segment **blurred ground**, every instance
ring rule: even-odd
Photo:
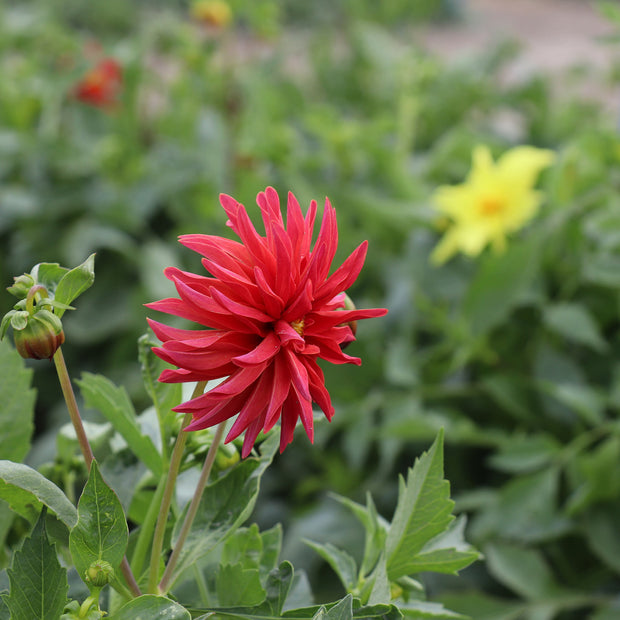
[[[616,94],[601,81],[600,74],[609,71],[620,54],[620,46],[602,42],[603,38],[614,33],[614,28],[598,11],[594,3],[583,0],[464,0],[463,5],[463,19],[451,23],[431,26],[419,34],[425,47],[447,59],[456,61],[481,52],[492,44],[508,39],[519,43],[523,51],[507,68],[506,79],[516,81],[534,71],[539,71],[560,74],[576,66],[588,69],[586,74],[593,73],[591,83],[588,79],[580,89],[585,94],[613,104]]]

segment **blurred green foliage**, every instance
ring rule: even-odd
[[[338,212],[341,260],[365,237],[371,241],[366,267],[351,294],[359,306],[386,306],[388,317],[362,325],[352,351],[363,358],[363,367],[325,369],[337,412],[331,425],[320,424],[313,449],[299,439],[265,475],[266,500],[257,517],[267,526],[286,519],[293,528],[283,553],[308,570],[327,570],[320,557],[297,545],[295,532],[325,544],[336,541],[355,556],[359,543],[355,523],[325,494],[328,489],[351,497],[371,490],[381,513],[390,514],[398,494],[393,478],[444,427],[447,471],[460,510],[470,515],[467,540],[485,551],[486,560],[465,571],[466,588],[444,579],[427,584],[449,607],[481,619],[613,618],[618,613],[620,580],[620,356],[620,144],[613,121],[600,104],[555,91],[549,79],[535,74],[515,84],[500,78],[516,50],[507,43],[472,60],[446,65],[417,46],[416,19],[450,15],[455,6],[438,2],[412,3],[351,1],[309,3],[233,0],[234,27],[218,32],[191,22],[186,3],[32,1],[0,6],[0,277],[6,284],[41,260],[75,265],[97,251],[97,281],[65,323],[69,369],[102,371],[144,403],[134,345],[145,327],[143,303],[175,293],[161,272],[169,264],[200,270],[198,262],[174,242],[178,233],[223,233],[225,219],[216,202],[219,191],[229,193],[248,206],[266,185],[295,192],[302,204],[328,195]],[[437,269],[427,259],[439,236],[429,198],[435,186],[461,182],[469,167],[472,146],[487,143],[496,155],[519,143],[557,150],[556,164],[541,176],[547,201],[535,222],[511,239],[505,255],[485,253],[476,260],[456,259]],[[121,102],[109,111],[87,106],[70,95],[76,83],[101,57],[113,57],[124,67]],[[58,396],[38,367],[40,441],[30,460],[40,464],[57,426],[50,411]],[[1,312],[12,302],[7,294]]]

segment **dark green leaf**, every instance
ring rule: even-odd
[[[352,601],[352,597],[350,594],[331,607],[323,617],[326,620],[352,620],[353,616]]]
[[[116,572],[125,553],[128,540],[128,528],[121,504],[114,492],[108,487],[100,474],[96,461],[93,461],[88,479],[78,503],[78,522],[72,530],[69,539],[69,547],[75,566],[80,577],[84,578],[85,572],[93,562],[101,560],[109,562]]]
[[[82,264],[72,269],[67,271],[59,281],[55,291],[54,298],[58,301],[67,305],[93,285],[95,276],[94,269],[94,259],[95,255],[91,254]],[[65,309],[60,308],[55,311],[60,318],[63,314]]]
[[[443,479],[443,434],[441,431],[428,453],[422,455],[408,472],[407,480],[400,478],[398,503],[386,538],[387,573],[391,581],[413,572],[413,559],[426,543],[446,529],[454,518],[451,513],[454,505],[449,496],[449,482]]]
[[[55,513],[60,520],[69,528],[75,527],[78,517],[75,507],[58,487],[38,472],[28,466],[10,461],[2,460],[0,464],[0,498],[6,501],[14,511],[33,523],[41,510],[43,504]]]
[[[258,569],[244,569],[241,564],[221,564],[216,579],[216,589],[218,601],[220,606],[228,607],[241,606],[256,606],[266,599],[266,591],[262,588]]]
[[[618,574],[620,574],[620,539],[618,536],[616,511],[605,507],[594,507],[585,513],[582,526],[589,545],[593,552],[608,566]]]
[[[191,615],[187,610],[177,603],[165,597],[146,594],[130,601],[124,605],[116,612],[109,616],[105,616],[111,620],[191,620]]]
[[[21,548],[14,554],[11,568],[8,572],[10,581],[10,593],[6,601],[11,613],[11,620],[58,620],[62,612],[67,599],[68,586],[66,569],[60,566],[55,548],[48,540],[45,527],[45,511],[43,510],[29,538],[25,539]]]
[[[87,406],[94,408],[101,412],[126,441],[130,450],[157,476],[161,475],[162,465],[161,456],[150,437],[143,433],[137,421],[134,408],[124,388],[115,386],[110,380],[102,376],[85,372],[77,382]]]
[[[607,344],[601,335],[598,327],[592,316],[584,306],[579,304],[567,302],[550,305],[545,308],[543,319],[548,328],[570,341],[588,346],[597,351],[602,352],[607,349]]]

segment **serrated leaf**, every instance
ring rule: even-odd
[[[240,564],[221,564],[216,577],[216,589],[219,605],[224,607],[243,606],[257,606],[266,599],[266,591],[262,588],[258,569],[246,569]]]
[[[72,301],[93,285],[95,276],[94,269],[94,260],[95,254],[91,254],[82,264],[66,272],[59,281],[54,294],[54,298],[63,304],[69,305]],[[56,314],[60,317],[64,314],[65,308],[58,308]]]
[[[450,491],[449,482],[443,479],[443,432],[440,433],[428,452],[422,455],[408,472],[407,481],[400,479],[398,503],[386,539],[387,571],[390,581],[412,573],[415,565],[412,560],[424,545],[447,528],[454,518],[451,513],[454,503],[449,496]]]
[[[5,599],[11,613],[11,620],[58,620],[63,611],[67,598],[68,586],[66,569],[60,566],[55,548],[48,540],[45,527],[45,511],[43,510],[29,538],[25,539],[21,548],[14,554],[11,568],[8,572],[10,583],[10,595]]]
[[[416,556],[411,560],[411,564],[414,568],[413,573],[426,572],[435,572],[453,574],[469,565],[479,558],[480,554],[464,540],[464,530],[467,519],[463,516],[453,521],[446,530],[428,542]]]
[[[61,490],[53,483],[38,472],[28,466],[10,461],[0,460],[0,498],[7,502],[14,511],[30,521],[35,521],[43,505],[47,506],[69,529],[75,526],[78,518],[76,509]]]
[[[191,615],[186,609],[177,603],[165,597],[147,594],[136,598],[123,605],[118,611],[109,616],[105,616],[110,620],[191,620]]]
[[[240,462],[226,474],[207,487],[199,506],[197,514],[178,561],[172,583],[188,568],[211,551],[216,546],[237,530],[252,512],[257,496],[262,475],[272,459],[278,444],[278,437],[272,433],[260,446],[261,453],[260,457],[250,457]],[[187,506],[177,521],[172,536],[172,545],[176,544]]]
[[[69,548],[78,573],[82,579],[92,562],[103,560],[109,562],[116,572],[127,549],[128,537],[128,529],[125,516],[120,502],[117,496],[107,485],[101,476],[96,461],[92,461],[90,474],[78,503],[78,522],[72,530],[69,539]]]
[[[102,376],[84,372],[77,382],[87,406],[94,408],[101,412],[114,428],[126,441],[130,450],[157,476],[161,476],[162,468],[162,461],[161,456],[150,437],[142,433],[136,418],[135,410],[124,388],[115,386],[109,379]]]
[[[344,551],[329,543],[322,544],[308,540],[302,541],[317,552],[331,567],[338,576],[346,591],[349,592],[354,589],[357,583],[357,567],[354,558]]]

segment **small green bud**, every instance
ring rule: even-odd
[[[14,332],[14,340],[17,351],[25,359],[51,359],[56,351],[63,343],[65,338],[61,322],[58,316],[47,310],[42,309],[29,316],[25,322],[25,326],[21,327],[21,321],[16,325],[13,321],[11,322]]]
[[[7,291],[16,297],[20,299],[25,299],[27,296],[29,291],[35,284],[34,278],[29,274],[24,274],[14,278],[14,283],[11,287],[7,287]]]
[[[237,463],[240,459],[239,451],[234,444],[221,444],[218,448],[216,455],[215,462],[216,467],[220,470],[226,469]]]
[[[114,570],[109,562],[103,560],[99,560],[92,563],[86,571],[85,576],[85,581],[93,586],[100,588],[111,582],[114,578]]]

